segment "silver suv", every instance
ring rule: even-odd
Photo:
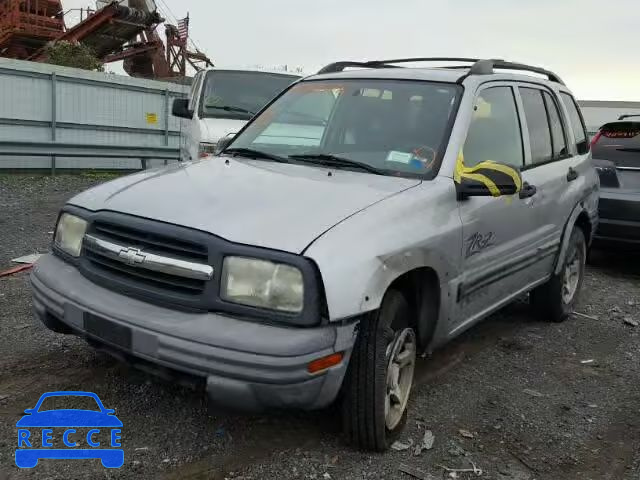
[[[338,400],[343,404],[345,434],[354,445],[371,450],[386,450],[404,427],[417,354],[433,350],[524,293],[544,320],[563,321],[571,312],[583,280],[586,252],[597,224],[598,184],[582,116],[570,92],[555,74],[538,68],[496,60],[438,59],[336,63],[288,88],[248,123],[218,156],[124,177],[75,196],[63,209],[57,223],[52,254],[41,258],[32,275],[35,311],[53,331],[83,336],[91,343],[133,363],[204,382],[212,403],[251,410],[270,408],[320,409]],[[400,68],[418,62],[430,62],[440,68]]]

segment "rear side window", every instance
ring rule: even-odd
[[[489,160],[519,168],[524,165],[523,156],[522,135],[512,87],[493,87],[481,91],[476,101],[473,117],[467,136],[463,150],[464,162],[465,166],[472,167],[484,161]]]
[[[532,164],[539,164],[548,162],[553,159],[551,132],[546,109],[543,99],[541,90],[528,88],[519,87],[529,134],[532,158]]]
[[[592,147],[592,152],[593,158],[612,161],[618,166],[623,167],[640,167],[640,122],[626,121],[608,123],[602,127],[594,140]]]
[[[581,114],[573,97],[567,93],[561,92],[560,95],[569,115],[569,120],[576,142],[577,150],[579,154],[586,154],[589,150],[589,143],[585,125]]]
[[[550,94],[545,91],[543,95],[551,129],[552,139],[553,155],[555,159],[561,158],[567,155],[568,151],[564,128],[558,109],[557,105]]]

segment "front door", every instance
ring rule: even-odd
[[[465,328],[529,288],[536,278],[536,259],[542,247],[542,216],[536,214],[535,196],[523,199],[517,194],[512,196],[495,197],[471,197],[460,201],[459,210],[463,226],[463,247],[461,264],[464,272],[457,296],[456,322],[452,333]],[[496,83],[482,88],[477,95],[473,116],[462,152],[465,167],[472,167],[483,161],[490,160],[522,169],[529,154],[528,138],[523,133],[521,117],[517,106],[515,86],[507,83]]]

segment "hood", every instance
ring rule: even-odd
[[[220,139],[225,137],[231,133],[235,134],[248,122],[245,120],[214,118],[203,118],[201,122],[203,129],[201,141],[212,143],[217,143]]]
[[[26,415],[19,420],[16,426],[19,427],[122,427],[122,422],[115,416],[106,414],[101,412],[84,410],[52,410],[50,411],[40,412],[29,415]]]
[[[142,172],[118,179],[91,189],[73,198],[69,203],[94,211],[107,210],[158,220],[211,233],[233,242],[297,253],[301,253],[316,238],[349,216],[377,202],[419,184],[420,180],[391,177],[333,169],[330,177],[326,168],[252,160],[241,160],[210,157],[201,161],[173,165],[159,170]]]

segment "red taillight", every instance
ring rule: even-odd
[[[593,147],[599,140],[602,135],[602,131],[601,130],[597,132],[597,133],[593,138],[591,142],[591,147]]]

